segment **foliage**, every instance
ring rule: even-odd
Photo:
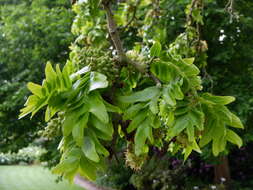
[[[73,6],[77,14],[73,27],[73,32],[79,35],[72,47],[70,58],[62,69],[57,64],[55,68],[48,62],[45,69],[45,78],[41,85],[30,82],[26,85],[32,93],[28,98],[25,106],[21,111],[20,118],[31,113],[32,117],[40,110],[46,107],[45,116],[46,123],[53,118],[57,112],[62,112],[64,117],[60,124],[63,137],[59,145],[62,155],[60,163],[52,170],[70,180],[78,173],[92,180],[96,178],[96,170],[103,168],[104,157],[108,157],[110,153],[107,149],[110,141],[120,137],[113,132],[118,130],[128,143],[128,149],[126,157],[134,169],[139,169],[148,155],[150,147],[169,150],[173,153],[183,151],[185,161],[193,150],[200,153],[201,149],[211,143],[213,156],[217,156],[225,151],[227,142],[242,147],[242,139],[235,133],[234,128],[242,129],[243,125],[238,117],[228,109],[227,105],[234,101],[235,97],[227,96],[218,96],[202,91],[202,82],[199,69],[196,65],[202,68],[206,63],[206,46],[205,41],[195,40],[198,36],[198,26],[203,24],[203,18],[199,5],[191,4],[185,11],[190,18],[187,23],[185,32],[178,36],[174,42],[169,44],[164,41],[166,32],[161,29],[161,25],[154,20],[163,14],[156,9],[160,4],[155,4],[153,10],[152,2],[148,0],[140,3],[139,8],[144,10],[141,16],[147,15],[144,20],[139,23],[136,32],[137,44],[127,43],[128,54],[121,53],[121,45],[115,28],[109,28],[111,39],[116,50],[108,53],[108,48],[113,50],[106,38],[106,22],[109,22],[109,27],[115,27],[112,19],[110,3],[102,1],[103,7],[98,1],[80,2]],[[112,9],[116,11],[115,18],[120,27],[127,23],[128,15],[122,14],[121,9],[130,7],[132,2],[121,2],[118,7],[114,4]],[[115,56],[115,52],[120,57],[101,61],[101,57]],[[99,49],[99,52],[93,51],[89,54],[89,49]],[[165,5],[167,1],[162,1],[160,6]],[[106,21],[104,15],[106,11],[108,21]]]
[[[0,58],[0,103],[0,126],[1,130],[0,137],[0,143],[1,151],[6,151],[11,150],[16,151],[20,148],[24,147],[33,140],[37,136],[35,131],[41,128],[41,115],[38,115],[35,120],[31,121],[27,120],[17,120],[18,111],[22,106],[24,99],[28,96],[29,92],[25,85],[29,81],[40,81],[43,77],[43,69],[45,62],[49,60],[60,63],[64,62],[68,53],[68,47],[73,38],[70,32],[70,28],[73,16],[73,12],[69,9],[70,4],[63,0],[51,1],[46,0],[38,1],[32,1],[28,0],[16,1],[2,0],[0,11]]]
[[[206,75],[205,80],[207,89],[215,93],[222,94],[230,94],[236,97],[237,101],[230,106],[240,117],[246,125],[245,130],[241,135],[245,143],[251,142],[252,130],[252,92],[253,88],[252,83],[252,64],[253,58],[252,50],[248,47],[253,41],[253,37],[249,34],[253,31],[252,22],[253,16],[248,12],[252,10],[252,1],[245,0],[234,4],[232,15],[228,14],[228,12],[224,11],[225,2],[213,1],[209,3],[206,11],[207,15],[204,21],[208,27],[203,27],[203,35],[208,42],[209,49],[208,52],[208,60],[207,71],[211,77],[211,78]],[[221,21],[219,23],[215,22],[217,19]],[[209,32],[211,29],[212,33]]]
[[[65,117],[62,127],[63,136],[61,149],[66,151],[59,165],[54,170],[54,172],[62,172],[66,169],[63,166],[67,164],[73,164],[75,165],[70,172],[74,173],[81,167],[84,175],[89,178],[94,179],[95,177],[95,173],[88,173],[96,170],[94,169],[99,166],[98,164],[103,160],[98,156],[108,156],[109,152],[103,146],[98,139],[107,140],[112,139],[113,127],[107,111],[114,112],[119,110],[115,107],[104,101],[96,89],[107,87],[108,83],[106,80],[106,76],[96,72],[89,72],[89,67],[86,67],[74,73],[74,68],[72,63],[69,61],[61,71],[58,64],[55,72],[50,63],[48,63],[45,70],[46,78],[42,85],[42,86],[32,83],[28,83],[28,87],[35,95],[30,96],[26,103],[27,107],[23,109],[20,118],[32,112],[33,116],[38,110],[47,105],[45,120],[48,121],[60,110],[64,111]],[[88,171],[84,169],[87,164],[91,170]]]
[[[158,190],[163,189],[167,190],[174,189],[180,190],[205,189],[210,189],[215,186],[216,188],[221,190],[224,189],[224,183],[227,179],[222,179],[219,184],[209,184],[210,179],[205,178],[212,178],[211,165],[204,165],[205,163],[199,160],[199,158],[195,155],[189,159],[184,163],[182,160],[164,155],[163,156],[156,150],[149,162],[146,162],[143,167],[142,170],[135,172],[132,171],[122,163],[112,160],[108,165],[108,169],[104,171],[96,181],[99,184],[104,186],[122,190],[135,189],[143,189]],[[120,156],[119,160],[123,159]]]
[[[96,182],[97,184],[102,186],[109,187],[121,190],[130,190],[134,189],[134,186],[130,183],[130,179],[133,174],[133,171],[128,167],[124,164],[124,162],[123,158],[118,162],[114,161],[116,160],[112,160],[106,164],[108,164],[108,167],[102,172],[98,173],[98,177],[96,180]]]
[[[40,155],[44,153],[46,151],[40,147],[33,146],[29,146],[22,149],[21,149],[16,153],[1,153],[0,156],[0,165],[13,165],[22,163],[31,164],[34,162],[39,160]]]
[[[41,145],[44,149],[45,147],[45,151],[44,153],[40,155],[39,160],[45,167],[51,168],[58,164],[60,160],[61,155],[59,150],[57,150],[58,145],[60,141],[60,140],[59,136],[57,139],[57,137],[54,139],[44,141]]]
[[[174,165],[173,167],[168,158],[157,158],[153,157],[149,162],[145,168],[145,169],[139,172],[132,175],[130,181],[136,188],[137,189],[155,189],[168,190],[185,189],[186,185],[184,179],[187,175],[186,170],[187,165]],[[158,159],[160,164],[154,164],[158,162]]]

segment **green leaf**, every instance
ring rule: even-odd
[[[86,66],[84,67],[78,71],[70,75],[70,78],[73,80],[77,78],[79,76],[83,74],[85,74],[89,72],[90,70],[90,66]]]
[[[71,75],[74,71],[75,70],[73,62],[69,60],[68,59],[64,67],[63,68],[63,73],[66,73],[67,75]]]
[[[83,107],[79,107],[79,108],[72,111],[70,111],[65,114],[65,118],[63,122],[62,131],[64,136],[66,136],[70,135],[75,125],[80,121],[84,122],[85,120],[84,118],[80,117],[83,114],[87,113],[88,109],[87,110],[86,106],[81,106]],[[84,119],[84,120],[78,120],[80,119]]]
[[[128,96],[123,96],[119,97],[119,100],[122,102],[127,103],[144,102],[152,99],[157,96],[159,96],[160,90],[158,87],[154,86],[152,87],[150,87],[138,92],[136,92]]]
[[[204,125],[205,117],[204,113],[201,111],[196,110],[198,109],[194,109],[192,110],[188,113],[189,115],[189,117],[194,126],[196,126],[200,131],[204,129]]]
[[[215,96],[209,93],[204,93],[203,95],[202,93],[202,98],[203,98],[212,102],[216,104],[226,105],[231,103],[231,102],[235,101],[235,98],[231,96]]]
[[[89,133],[95,144],[96,151],[100,154],[104,155],[105,157],[109,156],[110,152],[109,154],[108,150],[101,144],[96,135],[93,131],[90,130]]]
[[[104,100],[103,102],[105,106],[107,111],[110,112],[118,113],[122,113],[122,110],[118,107],[109,103]]]
[[[138,104],[131,105],[127,110],[125,110],[123,117],[124,120],[129,120],[133,119],[140,110],[146,107],[146,104],[142,103],[138,103]]]
[[[208,144],[208,143],[212,141],[212,140],[215,135],[215,128],[217,125],[217,120],[213,119],[209,119],[208,118],[207,123],[203,132],[203,134],[201,138],[199,143],[201,147],[203,147]]]
[[[226,127],[224,122],[219,120],[218,121],[217,123],[216,121],[216,126],[212,126],[214,127],[213,135],[213,139],[221,137],[224,137],[226,134]]]
[[[202,152],[200,148],[195,139],[194,139],[191,146],[192,146],[193,150],[194,150],[199,153],[203,153]]]
[[[62,154],[62,159],[73,157],[79,160],[81,158],[82,152],[81,148],[77,147],[72,147],[70,148]]]
[[[30,95],[32,96],[29,96],[25,104],[26,107],[23,108],[19,111],[21,112],[19,116],[19,120],[20,119],[24,117],[32,112],[36,109],[36,106],[40,100],[38,96],[34,95]]]
[[[214,139],[212,145],[212,151],[214,156],[218,156],[218,155],[220,152],[220,138],[216,138],[218,139]]]
[[[188,76],[188,81],[190,81],[190,87],[191,85],[193,89],[194,88],[197,90],[202,90],[203,88],[201,78],[200,76],[190,76],[189,78]]]
[[[89,113],[87,113],[85,114],[81,116],[80,115],[79,122],[78,120],[75,126],[74,126],[72,131],[73,139],[76,141],[77,145],[82,146],[83,142],[84,132],[84,128],[87,127],[88,117],[89,119]]]
[[[183,61],[188,64],[190,65],[193,64],[194,60],[195,62],[195,58],[193,57],[191,58],[184,58]]]
[[[135,118],[134,116],[134,118],[129,125],[127,129],[127,132],[130,133],[136,129],[143,121],[147,116],[148,111],[146,110],[142,110],[140,114],[139,112]]]
[[[82,150],[86,157],[91,160],[95,162],[99,162],[100,159],[96,151],[95,144],[93,140],[88,136],[85,136],[84,138],[83,147],[82,145]]]
[[[57,174],[61,174],[72,171],[74,169],[72,168],[78,165],[78,160],[79,162],[78,158],[74,157],[70,157],[68,158],[63,160],[57,165],[52,169],[52,173]]]
[[[94,163],[91,163],[93,162],[89,160],[84,157],[82,157],[80,161],[80,166],[79,173],[84,177],[88,178],[90,180],[94,181],[96,178],[96,174],[97,168]]]
[[[81,78],[74,83],[72,88],[75,90],[77,90],[85,88],[86,90],[86,88],[89,84],[90,77],[88,73],[87,75],[82,76]]]
[[[46,110],[45,117],[45,121],[47,122],[60,110],[58,108],[52,107],[48,105]]]
[[[162,82],[167,83],[171,81],[175,74],[175,73],[172,67],[171,68],[171,63],[164,62],[160,61],[158,61],[151,64],[151,72],[162,81]]]
[[[64,98],[67,98],[66,104],[68,105],[68,110],[71,111],[72,111],[81,107],[87,107],[87,112],[90,108],[88,97],[86,94],[82,93],[81,94],[79,90],[73,90],[75,91],[71,91],[71,93],[66,93],[64,96],[63,94]]]
[[[78,170],[78,163],[75,165],[73,165],[72,170],[66,173],[64,173],[63,177],[68,180],[69,183],[72,184],[73,184],[74,178]]]
[[[78,118],[76,114],[72,112],[73,113],[67,113],[65,117],[65,119],[63,123],[62,130],[63,135],[66,136],[70,135],[73,129]]]
[[[188,125],[186,129],[189,141],[192,142],[196,139],[194,138],[195,136],[194,132],[194,128],[193,125]]]
[[[190,76],[197,76],[200,72],[198,68],[198,67],[193,64],[189,65],[186,67],[185,68],[183,71],[184,71],[185,75],[189,77]]]
[[[229,126],[237,128],[243,129],[244,127],[241,121],[235,114],[231,113],[232,117],[232,120],[230,124],[228,124]]]
[[[55,81],[57,77],[56,73],[53,68],[50,62],[47,62],[45,69],[46,80],[51,83],[53,84]]]
[[[198,23],[202,25],[204,24],[203,21],[203,16],[201,14],[201,10],[199,9],[196,9],[192,10],[192,16],[194,20]]]
[[[148,133],[147,137],[152,145],[154,143],[154,139],[153,135],[152,126],[149,124],[151,124],[151,122],[149,118],[147,118],[148,122],[149,125],[146,126],[148,126],[146,130],[147,130],[147,135]]]
[[[146,145],[145,147],[145,143],[147,139],[148,138],[153,138],[149,136],[153,134],[150,134],[150,130],[152,130],[149,124],[149,120],[147,118],[145,121],[141,123],[136,132],[134,140],[135,144],[135,154],[138,156],[144,153],[146,153],[145,149]]]
[[[106,88],[108,85],[107,77],[104,75],[100,73],[96,72],[91,72],[90,75],[90,81],[89,92],[94,90],[102,88]]]
[[[89,94],[89,98],[90,110],[88,110],[104,123],[108,123],[109,121],[109,117],[105,106],[102,99],[98,93],[91,93]]]
[[[98,9],[101,2],[101,0],[89,0],[90,6],[90,10],[89,10],[91,15],[94,17],[98,15],[99,12]]]
[[[167,121],[166,120],[166,125],[169,126],[174,122],[175,116],[173,112],[172,111],[168,113],[166,117]]]
[[[218,106],[213,106],[213,109],[218,119],[219,118],[221,119],[228,124],[230,124],[232,121],[232,114],[226,106],[220,105],[216,105]]]
[[[182,116],[181,116],[177,118],[176,119],[172,129],[172,135],[175,136],[182,132],[185,129],[191,125],[191,123],[188,118],[187,114]]]
[[[186,107],[178,107],[174,112],[175,116],[178,116],[188,113],[189,109],[189,106],[184,106]]]
[[[231,142],[231,143],[235,144],[240,148],[241,147],[243,143],[241,138],[233,131],[229,129],[227,129],[227,136],[226,137],[227,141]]]
[[[181,90],[180,86],[177,84],[176,83],[173,87],[172,92],[175,98],[175,99],[179,100],[183,100],[184,96],[183,92]]]
[[[193,150],[191,146],[187,146],[184,150],[184,160],[185,162],[191,153],[192,151]]]
[[[27,88],[35,95],[41,98],[43,97],[42,88],[42,86],[31,82],[30,81],[27,85]]]
[[[212,139],[213,139],[212,148],[214,156],[218,156],[219,153],[225,150],[226,142],[226,135],[227,131],[224,123],[225,122],[219,121],[215,127],[214,127]]]
[[[156,97],[155,97],[150,101],[149,106],[150,109],[153,114],[157,114],[159,112],[158,108],[158,104],[159,96],[158,96]]]
[[[153,126],[152,127],[156,129],[161,127],[162,126],[160,118],[154,115],[153,118],[149,119],[151,120],[151,123],[149,123]]]
[[[62,156],[61,162],[55,167],[53,168],[52,173],[56,174],[60,174],[61,175],[65,178],[69,180],[69,182],[73,183],[73,179],[78,169],[79,165],[80,155],[80,151],[79,153],[76,157],[76,155],[67,156]],[[69,151],[71,155],[73,149]],[[74,150],[75,152],[75,149]]]
[[[56,110],[62,110],[66,104],[66,99],[61,96],[61,94],[59,94],[56,92],[50,96],[48,100],[48,104],[50,107],[55,109]],[[52,116],[55,114],[51,114]]]
[[[112,136],[107,134],[108,133],[101,132],[103,131],[96,129],[98,128],[93,127],[92,130],[96,135],[97,138],[107,141],[111,141],[112,140]]]
[[[108,136],[112,137],[113,133],[113,126],[111,124],[107,123],[106,124],[102,122],[98,119],[97,118],[96,116],[91,115],[90,120],[91,124],[96,128],[107,135]]]
[[[31,118],[40,110],[42,110],[40,109],[47,105],[48,101],[48,99],[44,99],[46,98],[42,99],[39,99],[36,105],[36,108],[32,111]]]
[[[227,143],[227,141],[226,137],[222,137],[220,141],[220,152],[221,152],[225,151]]]
[[[72,83],[70,77],[71,72],[72,68],[71,70],[72,67],[70,62],[67,62],[63,68],[62,73],[64,84],[64,85],[66,88],[70,88],[72,87]]]
[[[177,71],[180,72],[181,76],[185,77],[196,76],[200,73],[200,71],[197,66],[196,66],[193,64],[189,64],[183,60],[182,59],[178,59],[178,60],[173,62],[176,66],[177,67]]]
[[[163,97],[166,103],[172,106],[175,106],[176,104],[176,100],[173,93],[172,94],[171,88],[172,87],[168,86],[164,88],[163,89]]]
[[[60,89],[60,90],[64,90],[66,87],[64,83],[64,81],[62,73],[60,69],[60,67],[58,63],[56,66],[56,71],[57,77],[58,85]]]
[[[152,57],[156,57],[154,56],[158,57],[160,54],[162,48],[160,42],[156,41],[158,42],[155,42],[152,46],[150,50],[150,56]]]

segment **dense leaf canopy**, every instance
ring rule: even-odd
[[[70,9],[70,2],[61,0],[55,1],[5,1],[1,0],[0,24],[0,76],[0,127],[3,132],[0,135],[0,145],[9,150],[9,143],[14,150],[35,138],[39,128],[47,123],[42,136],[57,144],[61,153],[61,160],[52,171],[70,180],[78,173],[91,180],[96,179],[96,171],[103,168],[108,157],[124,157],[128,166],[137,171],[157,152],[186,159],[194,152],[209,158],[229,154],[237,144],[238,148],[251,142],[253,138],[252,133],[253,49],[251,48],[253,27],[253,3],[249,0],[242,0],[239,4],[232,0],[227,1],[209,0],[171,0],[113,1],[101,0],[73,1],[72,9],[75,17]],[[18,111],[26,100],[19,116],[21,120],[17,120]],[[34,118],[30,121],[22,117],[29,115]],[[32,94],[28,98],[28,89]]]

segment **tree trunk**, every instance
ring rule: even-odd
[[[228,157],[226,156],[222,156],[219,158],[219,162],[218,164],[214,166],[214,179],[215,183],[220,184],[221,182],[227,185],[228,186],[230,185],[231,179],[229,166]],[[226,179],[225,180],[225,181],[222,180]]]

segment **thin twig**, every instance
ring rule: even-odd
[[[137,1],[134,7],[133,14],[131,18],[126,25],[121,28],[124,29],[128,28],[128,27],[136,18],[136,14],[138,9],[139,3],[140,5],[141,0],[137,0]]]
[[[225,11],[227,11],[230,15],[230,23],[234,22],[233,21],[234,16],[235,18],[234,7],[234,0],[229,0],[225,7]]]

